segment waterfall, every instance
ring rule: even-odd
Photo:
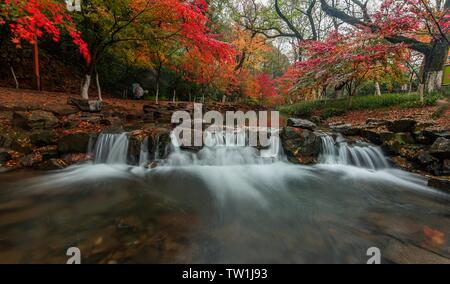
[[[204,165],[231,165],[254,164],[262,164],[272,162],[283,158],[284,154],[278,133],[271,129],[263,129],[271,134],[269,139],[270,145],[265,149],[259,150],[255,147],[249,146],[249,128],[240,128],[232,131],[228,131],[220,129],[214,130],[208,130],[204,132],[204,147],[196,153],[181,150],[178,138],[173,133],[171,134],[172,146],[175,150],[170,154],[166,164],[173,166]]]
[[[140,167],[147,165],[149,161],[149,152],[148,141],[148,137],[147,137],[141,142],[139,161],[139,166],[142,166]]]
[[[380,148],[366,143],[357,143],[353,145],[350,145],[339,136],[336,142],[331,135],[321,136],[322,141],[321,152],[319,159],[321,163],[326,164],[354,165],[357,166],[375,170],[389,167],[389,163],[384,156]]]
[[[107,134],[101,133],[97,139],[93,152],[94,162],[96,163],[119,164],[126,164],[128,156],[127,157],[128,151],[129,139],[127,133],[117,134]]]

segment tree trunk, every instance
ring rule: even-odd
[[[91,79],[93,74],[96,69],[96,65],[94,59],[94,57],[91,62],[87,68],[84,78],[82,81],[81,94],[82,99],[88,100],[89,98],[89,90],[91,83]]]
[[[38,91],[40,91],[42,90],[40,74],[39,63],[39,52],[37,40],[36,41],[33,45],[33,56],[34,74],[34,80],[35,86]]]
[[[155,103],[158,104],[159,104],[159,94],[160,82],[160,78],[162,66],[161,63],[158,67],[157,71],[156,86],[156,90]]]
[[[16,86],[16,89],[19,89],[19,83],[15,74],[13,66],[10,66],[11,72],[13,76]]]
[[[91,81],[91,75],[87,74],[86,74],[84,79],[82,83],[81,94],[82,99],[88,100],[89,98],[89,89]]]
[[[447,59],[449,48],[447,42],[443,39],[442,39],[432,41],[432,49],[425,54],[423,68],[422,81],[424,88],[425,93],[427,93],[441,89],[442,84],[443,68],[445,63]]]
[[[377,96],[381,96],[381,92],[379,83],[377,82],[375,82],[375,95]]]
[[[158,104],[159,104],[159,78],[156,85],[156,90],[155,103]]]
[[[98,72],[96,70],[96,82],[98,94],[98,100],[101,101],[102,101],[102,96],[101,87],[100,85]]]
[[[226,101],[226,95],[224,94],[222,98],[222,103],[225,103]]]
[[[418,87],[418,91],[421,104],[424,104],[424,89],[425,89],[423,84],[421,82]]]
[[[173,98],[172,100],[175,104],[176,98],[176,90],[174,88],[173,94]]]

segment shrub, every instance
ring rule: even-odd
[[[335,108],[327,108],[322,111],[320,115],[321,119],[327,119],[334,116],[337,116],[345,114],[347,112],[343,109]]]
[[[349,111],[356,110],[375,109],[396,106],[404,108],[409,108],[422,107],[418,93],[404,94],[393,93],[389,94],[384,94],[381,96],[356,96],[352,98],[351,104],[349,104],[349,98],[312,101],[304,101],[291,105],[279,107],[279,110],[286,114],[305,118],[310,117],[312,112],[316,111],[321,113],[321,118],[327,118],[337,115],[341,115]],[[442,95],[436,92],[425,96],[424,100],[424,104],[428,106],[435,105],[438,99],[443,97]]]

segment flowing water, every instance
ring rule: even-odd
[[[427,187],[424,178],[390,167],[378,148],[363,144],[350,145],[324,136],[321,163],[315,166],[292,165],[285,161],[278,137],[273,135],[270,148],[260,150],[242,145],[246,137],[228,137],[209,135],[215,144],[196,153],[180,149],[178,142],[173,138],[170,157],[154,169],[127,165],[128,134],[105,134],[100,136],[93,148],[94,161],[51,173],[27,172],[1,173],[0,185],[0,262],[15,263],[66,263],[66,249],[73,246],[80,248],[83,263],[365,263],[369,257],[365,254],[368,248],[377,247],[381,250],[382,262],[449,262],[450,197]],[[144,141],[139,164],[144,166],[154,155],[146,150],[148,141]]]

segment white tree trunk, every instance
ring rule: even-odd
[[[425,89],[427,93],[441,89],[443,76],[443,72],[442,70],[440,71],[435,71],[429,72],[425,74]]]
[[[226,101],[226,95],[224,94],[222,98],[222,103],[225,103]]]
[[[15,74],[14,69],[12,66],[10,67],[11,71],[12,74],[16,85],[16,89],[19,89],[19,83]]]
[[[418,90],[420,101],[423,105],[424,102],[424,86],[423,84],[419,84],[418,89]]]
[[[96,72],[96,82],[98,94],[98,100],[101,101],[102,101],[102,96],[101,87],[100,85],[98,72]]]
[[[173,99],[172,100],[174,104],[176,101],[176,91],[174,88],[173,95]]]
[[[377,96],[381,96],[381,92],[379,83],[377,82],[375,82],[375,95]]]
[[[82,99],[84,99],[88,100],[89,98],[89,89],[91,81],[91,76],[89,75],[85,75],[85,78],[82,83],[81,94]]]

